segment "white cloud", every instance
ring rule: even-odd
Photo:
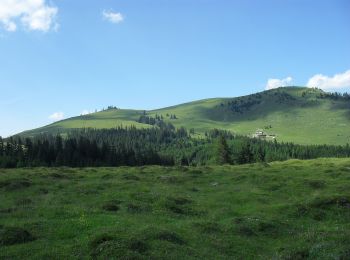
[[[5,21],[1,21],[3,22],[3,26],[6,31],[13,32],[17,30],[17,26],[14,22],[6,20],[3,20]]]
[[[268,79],[267,83],[265,87],[265,91],[266,90],[274,89],[280,87],[290,86],[291,83],[293,79],[291,79],[293,78],[289,76],[283,79]]]
[[[54,121],[58,121],[63,119],[64,117],[64,113],[62,112],[57,112],[53,113],[53,114],[49,116],[49,120],[50,119]]]
[[[325,90],[333,89],[350,88],[350,70],[348,70],[343,73],[337,74],[336,73],[333,77],[329,77],[325,75],[321,74],[319,74],[315,75],[308,80],[307,85],[309,87],[316,87]]]
[[[0,0],[0,24],[6,31],[13,32],[17,30],[18,25],[19,21],[26,29],[30,30],[34,30],[46,32],[53,28],[58,28],[58,24],[55,22],[58,10],[59,8],[48,5],[45,0]]]
[[[124,20],[124,16],[120,13],[119,12],[117,13],[110,11],[103,11],[102,14],[103,18],[109,21],[109,22],[117,24],[122,22]]]

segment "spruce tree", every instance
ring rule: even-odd
[[[224,136],[222,135],[221,135],[218,137],[217,144],[216,150],[217,148],[216,155],[216,163],[220,165],[225,164],[231,163],[231,153],[226,140]]]

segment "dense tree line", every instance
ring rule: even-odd
[[[323,92],[325,93],[321,93],[316,97],[321,98],[328,98],[334,100],[339,100],[350,101],[350,94],[346,92],[342,93],[335,92],[333,93]]]
[[[174,165],[173,160],[165,155],[160,155],[158,152],[163,146],[170,145],[174,142],[186,138],[187,134],[183,129],[175,130],[164,128],[140,129],[132,128],[120,128],[105,130],[98,130],[88,129],[71,131],[65,139],[60,135],[44,135],[38,136],[33,139],[27,138],[23,140],[19,137],[9,139],[5,142],[1,142],[0,147],[0,166],[5,167],[38,166],[60,166],[62,165],[75,167],[90,166],[113,166],[130,165],[130,166],[151,164],[168,165]]]
[[[74,130],[65,135],[42,135],[32,138],[13,137],[3,140],[0,136],[0,167],[66,166],[76,167],[93,166],[119,166],[126,165],[130,166],[149,165],[200,165],[223,164],[241,164],[257,162],[269,162],[279,160],[296,159],[309,159],[321,157],[350,157],[350,144],[344,146],[324,145],[299,145],[291,143],[283,143],[267,141],[240,136],[234,136],[231,132],[215,129],[206,133],[204,138],[192,138],[185,128],[176,129],[172,127],[156,127],[149,129],[124,128],[120,127],[115,129],[96,130],[92,129]]]

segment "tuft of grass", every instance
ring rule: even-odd
[[[34,240],[35,239],[33,235],[31,233],[24,229],[19,227],[1,227],[0,225],[0,246],[3,245],[7,246],[10,245],[20,244],[29,242]]]
[[[309,186],[314,189],[320,189],[324,188],[326,184],[324,180],[309,180],[308,183]]]
[[[119,203],[120,205],[120,201],[116,200],[112,200],[112,201],[105,202],[102,206],[102,209],[106,211],[110,211],[115,212],[119,210],[120,208]]]
[[[28,179],[23,178],[20,178],[16,179],[11,179],[3,181],[0,182],[0,188],[4,188],[7,191],[12,191],[19,190],[30,187],[32,184],[32,182]]]
[[[192,200],[189,199],[184,197],[168,197],[165,202],[164,205],[167,210],[173,213],[181,215],[191,215],[196,214],[192,204]]]
[[[153,238],[157,240],[160,240],[170,242],[170,243],[182,245],[186,243],[184,239],[175,232],[174,231],[162,230],[155,234]]]
[[[223,228],[217,223],[215,222],[210,221],[207,221],[203,222],[197,222],[193,224],[196,229],[197,227],[200,231],[201,232],[207,234],[215,234],[224,232]]]
[[[133,203],[130,203],[126,205],[127,211],[127,212],[137,214],[141,214],[139,213],[150,211],[149,207],[148,206],[148,205],[137,204]]]

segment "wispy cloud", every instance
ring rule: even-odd
[[[112,23],[113,23],[117,24],[122,22],[124,21],[124,17],[121,13],[117,12],[107,11],[103,11],[102,14],[103,18],[108,21]]]
[[[3,29],[9,32],[15,32],[18,28],[18,23],[22,23],[23,27],[29,30],[33,30],[46,32],[53,28],[55,30],[59,27],[56,21],[56,17],[58,12],[58,8],[50,5],[46,3],[46,0],[0,0],[0,25],[2,25]]]
[[[64,119],[64,113],[62,112],[57,112],[53,113],[53,114],[49,116],[49,120],[50,119],[54,121],[58,121]]]
[[[275,89],[276,88],[281,87],[290,86],[293,80],[293,78],[289,76],[283,79],[278,79],[274,78],[268,79],[267,84],[266,82],[265,90]]]
[[[335,75],[331,77],[321,74],[319,74],[315,75],[308,80],[307,85],[309,87],[316,87],[324,90],[335,89],[350,88],[350,70],[348,70],[343,73],[335,74]]]

